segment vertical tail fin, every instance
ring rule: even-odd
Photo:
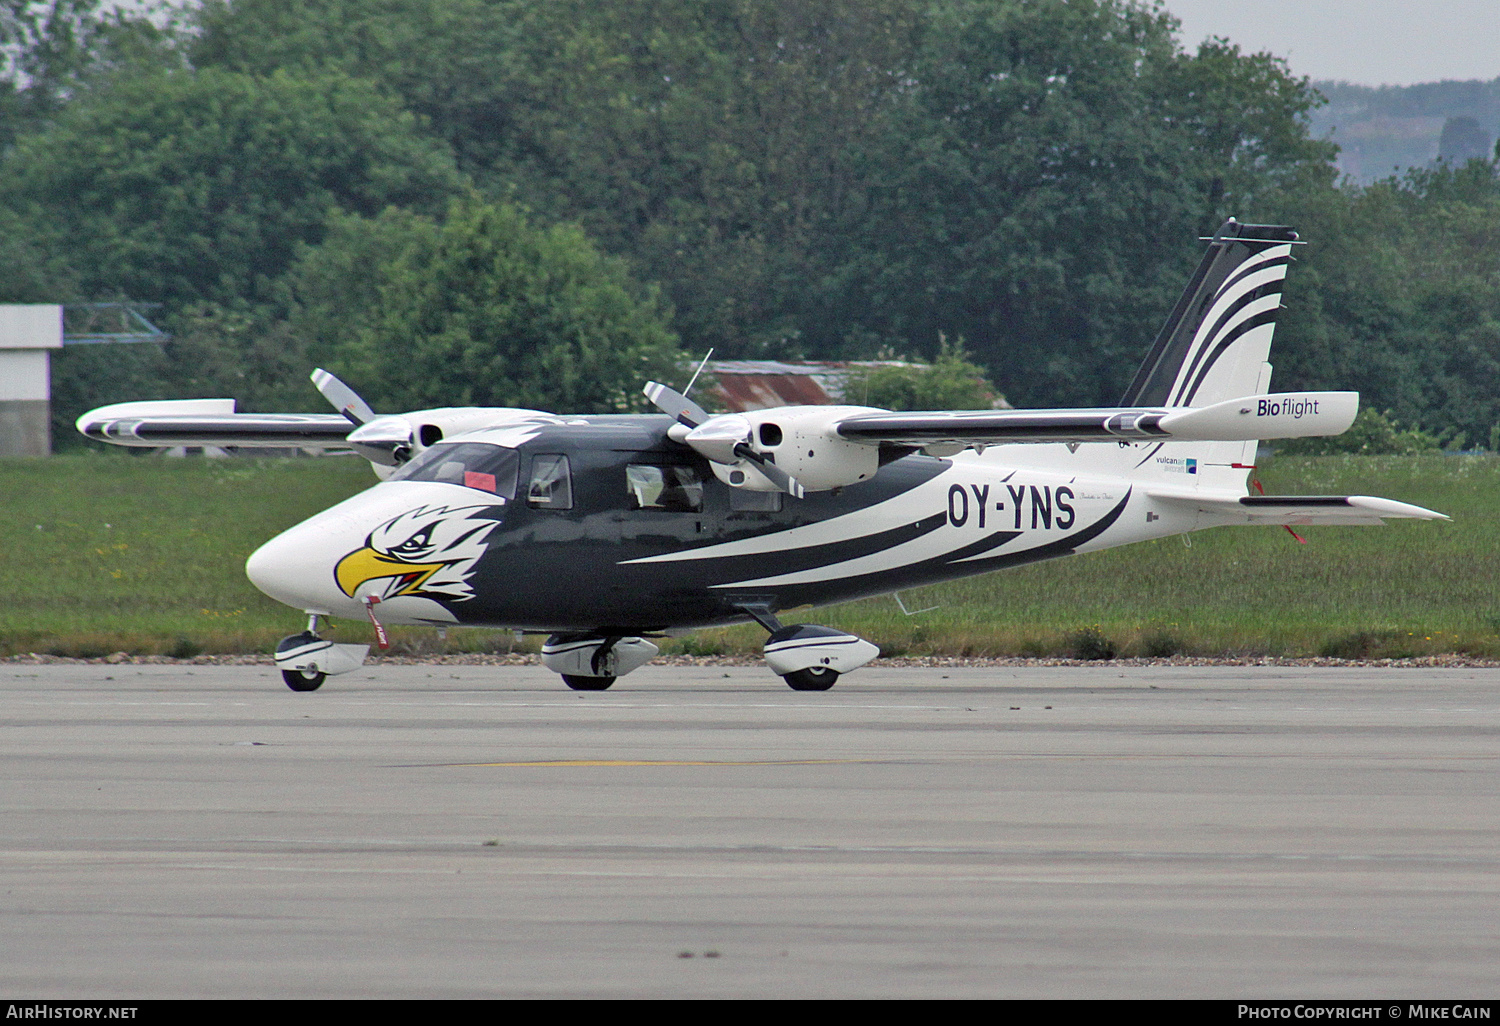
[[[1284,226],[1242,224],[1231,218],[1218,229],[1190,282],[1170,314],[1120,403],[1122,407],[1202,407],[1270,391],[1271,366],[1267,361],[1292,248],[1298,243],[1296,231]],[[1085,446],[1072,452],[1072,464],[1174,487],[1243,494],[1256,457],[1256,441],[1164,441],[1145,445]],[[1056,456],[1048,446],[1037,446],[1036,465],[1054,467]],[[1006,460],[1027,463],[1026,452],[1006,451]]]
[[[1202,406],[1269,390],[1270,367],[1266,362],[1280,305],[1280,296],[1296,233],[1288,227],[1242,224],[1231,218],[1216,233],[1190,282],[1168,318],[1120,405],[1125,406]]]

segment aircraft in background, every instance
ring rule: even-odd
[[[1268,356],[1295,231],[1230,221],[1221,227],[1117,408],[898,413],[859,406],[796,406],[714,416],[662,383],[644,388],[661,415],[568,416],[511,408],[444,408],[380,417],[345,384],[321,369],[312,378],[339,415],[241,414],[228,399],[125,403],[94,410],[77,421],[86,437],[121,445],[341,448],[367,457],[382,482],[269,540],[247,560],[247,574],[260,591],[309,615],[306,631],[283,640],[275,656],[288,687],[305,692],[363,664],[369,646],[333,643],[317,634],[322,617],[369,618],[383,644],[385,624],[472,625],[547,634],[542,661],[575,690],[603,690],[656,655],[651,638],[752,620],[766,629],[765,662],[795,690],[820,691],[880,654],[874,643],[828,627],[781,622],[783,610],[847,601],[1077,553],[1230,524],[1381,524],[1384,518],[1447,519],[1422,507],[1370,496],[1251,496],[1246,486],[1259,440],[1341,434],[1357,415],[1357,392],[1270,393]]]

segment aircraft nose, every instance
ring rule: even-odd
[[[292,528],[259,547],[246,561],[246,575],[256,587],[271,598],[298,609],[332,612],[334,607],[349,601],[337,590],[333,565],[342,553],[339,536],[352,532],[354,525],[348,518],[324,516]]]
[[[467,600],[475,594],[471,578],[488,549],[490,536],[503,520],[504,504],[499,500],[475,502],[476,489],[461,485],[400,481],[381,484],[315,516],[265,543],[248,558],[245,572],[255,586],[270,597],[293,608],[345,618],[364,618],[367,600],[379,600],[383,621],[390,623],[457,623],[457,616],[446,602]]]

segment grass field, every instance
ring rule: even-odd
[[[786,619],[806,619],[853,631],[879,643],[887,655],[1326,655],[1369,659],[1453,652],[1500,658],[1500,511],[1500,457],[1432,456],[1275,458],[1261,470],[1268,492],[1380,494],[1451,514],[1453,523],[1396,522],[1385,528],[1307,528],[1303,546],[1281,528],[1227,528],[1071,558],[904,593],[907,609],[938,608],[906,617],[891,598],[867,600]],[[277,532],[375,481],[362,459],[208,460],[92,454],[38,460],[0,459],[0,655],[34,652],[64,655],[228,653],[271,650],[278,639],[302,627],[301,615],[262,596],[243,576],[243,561],[254,548]],[[442,643],[429,630],[396,631],[397,647],[418,650],[507,650],[516,644],[510,633],[456,630]],[[750,627],[708,631],[663,643],[664,651],[759,653],[764,631]],[[368,640],[368,624],[341,621],[334,635],[341,640]]]

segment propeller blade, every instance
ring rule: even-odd
[[[358,427],[376,419],[376,415],[370,406],[350,387],[328,371],[318,368],[311,373],[311,379],[321,394],[345,417]]]
[[[756,451],[747,442],[741,442],[735,446],[733,451],[735,455],[754,464],[759,472],[784,492],[799,499],[804,497],[805,489],[797,480],[780,468],[775,463]]]
[[[643,391],[649,400],[661,410],[689,428],[695,428],[710,419],[710,415],[690,399],[668,386],[653,381],[647,383]]]

